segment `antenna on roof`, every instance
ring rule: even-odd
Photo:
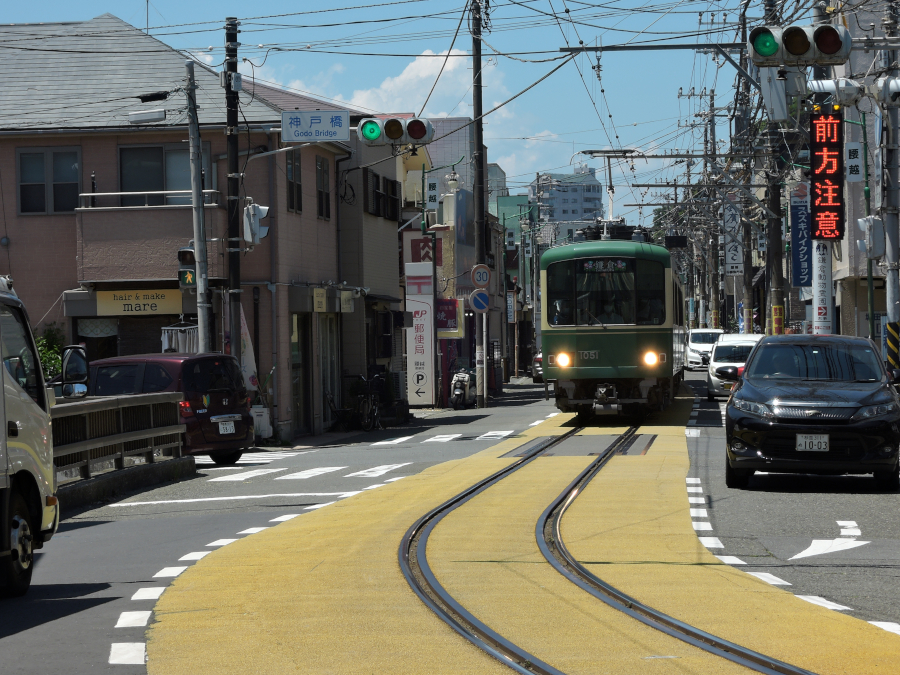
[[[146,28],[145,32],[149,35],[149,8],[150,0],[145,0],[146,16]]]

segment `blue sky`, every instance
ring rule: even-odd
[[[241,70],[260,79],[380,112],[419,112],[444,59],[428,55],[447,54],[466,0],[396,0],[375,7],[367,0],[228,2],[156,0],[149,4],[150,33],[175,48],[191,50],[213,66],[223,59],[223,18],[232,14],[243,20],[240,53],[255,64],[243,63]],[[705,54],[670,52],[607,53],[602,56],[602,81],[596,77],[594,56],[582,55],[511,103],[484,119],[489,161],[502,165],[514,194],[540,171],[571,172],[570,159],[579,149],[634,147],[647,150],[702,148],[703,129],[683,125],[694,123],[702,102],[697,98],[678,98],[678,92],[716,88],[718,105],[727,105],[733,97],[734,68]],[[556,58],[565,45],[619,44],[655,40],[702,42],[734,40],[738,1],[706,2],[651,0],[592,2],[569,0],[497,0],[491,3],[492,30],[485,34],[484,109],[490,109],[548,73],[558,62],[521,62]],[[85,20],[109,12],[138,27],[145,27],[146,0],[51,1],[40,3],[7,3],[2,14],[5,24]],[[451,57],[425,109],[425,116],[471,116],[471,102],[471,37],[463,20]],[[665,161],[638,161],[632,170],[627,162],[613,168],[617,215],[626,215],[630,224],[638,224],[638,210],[621,205],[641,201],[643,191],[629,188],[630,181],[654,182],[681,175],[684,166]],[[728,138],[727,120],[719,120],[718,139]],[[643,195],[644,202],[658,201],[652,191]],[[600,159],[590,163],[601,169]]]

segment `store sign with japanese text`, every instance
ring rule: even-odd
[[[811,191],[810,199],[811,231],[811,239],[831,241],[843,239],[845,227],[843,120],[841,112],[833,111],[822,114],[815,114],[810,117]]]
[[[797,287],[811,287],[813,274],[812,265],[813,261],[812,246],[810,239],[809,190],[808,184],[801,182],[795,185],[790,194],[791,250],[792,257],[791,268],[792,286]]]
[[[406,294],[406,311],[412,314],[413,324],[407,328],[407,385],[409,404],[415,406],[430,406],[434,404],[434,301],[431,263],[418,262],[405,264]]]

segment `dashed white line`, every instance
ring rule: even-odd
[[[687,484],[698,484],[702,483],[700,478],[692,477],[687,477],[685,480]]]
[[[707,548],[724,548],[724,546],[720,540],[716,537],[698,537],[699,541],[703,545]]]
[[[269,522],[284,522],[293,519],[301,514],[285,514],[287,515],[280,516],[270,520]]]
[[[121,613],[117,622],[114,628],[141,627],[146,626],[152,613],[151,611],[127,611]]]
[[[851,608],[839,604],[818,596],[811,596],[797,595],[796,597],[800,599],[825,608],[835,610],[851,610]]]
[[[365,490],[370,490],[385,486],[387,484],[385,483],[380,483],[382,484],[377,484],[373,485],[363,488]]]
[[[373,442],[372,446],[390,445],[395,445],[409,440],[413,438],[413,436],[407,436],[374,443]]]
[[[173,578],[178,576],[187,569],[187,566],[175,566],[173,567],[168,567],[164,568],[155,574],[153,578]]]
[[[305,510],[313,510],[325,507],[332,504],[337,503],[335,502],[329,502],[325,503],[317,504],[306,507],[305,506]]]
[[[210,553],[210,551],[198,551],[189,553],[179,558],[179,561],[196,561],[201,559]]]
[[[536,426],[544,422],[546,420],[539,420],[529,424],[529,428],[530,427]]]
[[[692,521],[692,526],[695,531],[712,531],[713,529],[712,525],[708,522],[704,521]]]
[[[900,635],[900,624],[893,622],[870,621],[869,623],[884,630]]]
[[[406,463],[383,465],[360,471],[346,475],[345,477],[364,477],[369,478],[381,476],[389,472],[411,464],[411,462],[406,462]]]
[[[788,586],[793,585],[788,582],[777,577],[769,573],[761,572],[747,572],[752,576],[756,577],[772,585],[781,585]]]
[[[278,468],[274,469],[258,469],[247,472],[222,476],[208,480],[208,482],[241,481],[264,475],[287,470],[286,468]]]
[[[138,502],[124,502],[108,505],[112,507],[138,506],[151,505],[207,502],[240,500],[261,499],[296,497],[322,497],[335,496],[341,498],[358,494],[355,490],[348,492],[312,493],[277,493],[258,495],[240,495],[224,497],[195,498],[185,499],[161,500]]]
[[[688,497],[688,499],[689,503],[696,504],[704,504],[707,502],[706,501],[704,497]]]
[[[690,493],[701,493],[703,492],[703,488],[701,487],[687,487],[686,490]]]
[[[722,555],[716,555],[715,557],[719,559],[722,562],[729,565],[746,565],[746,563],[740,559],[734,556]]]
[[[146,647],[145,643],[112,643],[108,663],[118,665],[142,665],[146,663]]]
[[[215,547],[227,545],[234,542],[239,540],[232,538],[228,538],[224,539],[219,539],[208,544],[206,546],[210,547],[217,546]]]
[[[561,413],[557,412],[554,412],[547,415],[547,418],[551,418],[556,416]]]
[[[393,482],[401,480],[406,477],[402,476],[399,476],[401,477],[395,477],[387,479],[386,480],[385,482]]]
[[[460,437],[463,434],[458,433],[456,434],[452,434],[438,435],[424,440],[422,443],[435,442],[448,442]]]
[[[689,511],[691,517],[699,517],[704,518],[708,517],[707,509],[694,508],[690,508]]]
[[[135,601],[142,600],[157,600],[165,590],[165,587],[147,587],[138,589],[130,599]]]
[[[508,430],[506,431],[491,431],[481,435],[474,440],[498,440],[503,438],[513,433],[515,430]]]
[[[348,468],[345,466],[338,466],[336,467],[318,467],[274,478],[277,480],[301,480],[319,476],[328,473],[342,470]]]
[[[270,528],[267,526],[262,527],[251,527],[237,533],[237,534],[242,535],[256,534]]]

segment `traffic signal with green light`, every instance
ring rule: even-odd
[[[179,280],[179,286],[182,291],[186,289],[195,289],[197,285],[196,274],[196,263],[193,245],[179,249],[177,254],[179,266],[178,278]]]
[[[761,26],[752,30],[748,39],[748,49],[753,63],[760,67],[826,65],[838,65],[846,63],[849,58],[852,41],[849,31],[843,26],[826,24],[800,26],[794,25],[786,27],[770,26]]]
[[[364,144],[368,146],[403,145],[409,144],[422,145],[431,142],[434,136],[434,128],[428,120],[413,118],[390,117],[385,119],[369,118],[360,121],[357,127],[357,137]]]

